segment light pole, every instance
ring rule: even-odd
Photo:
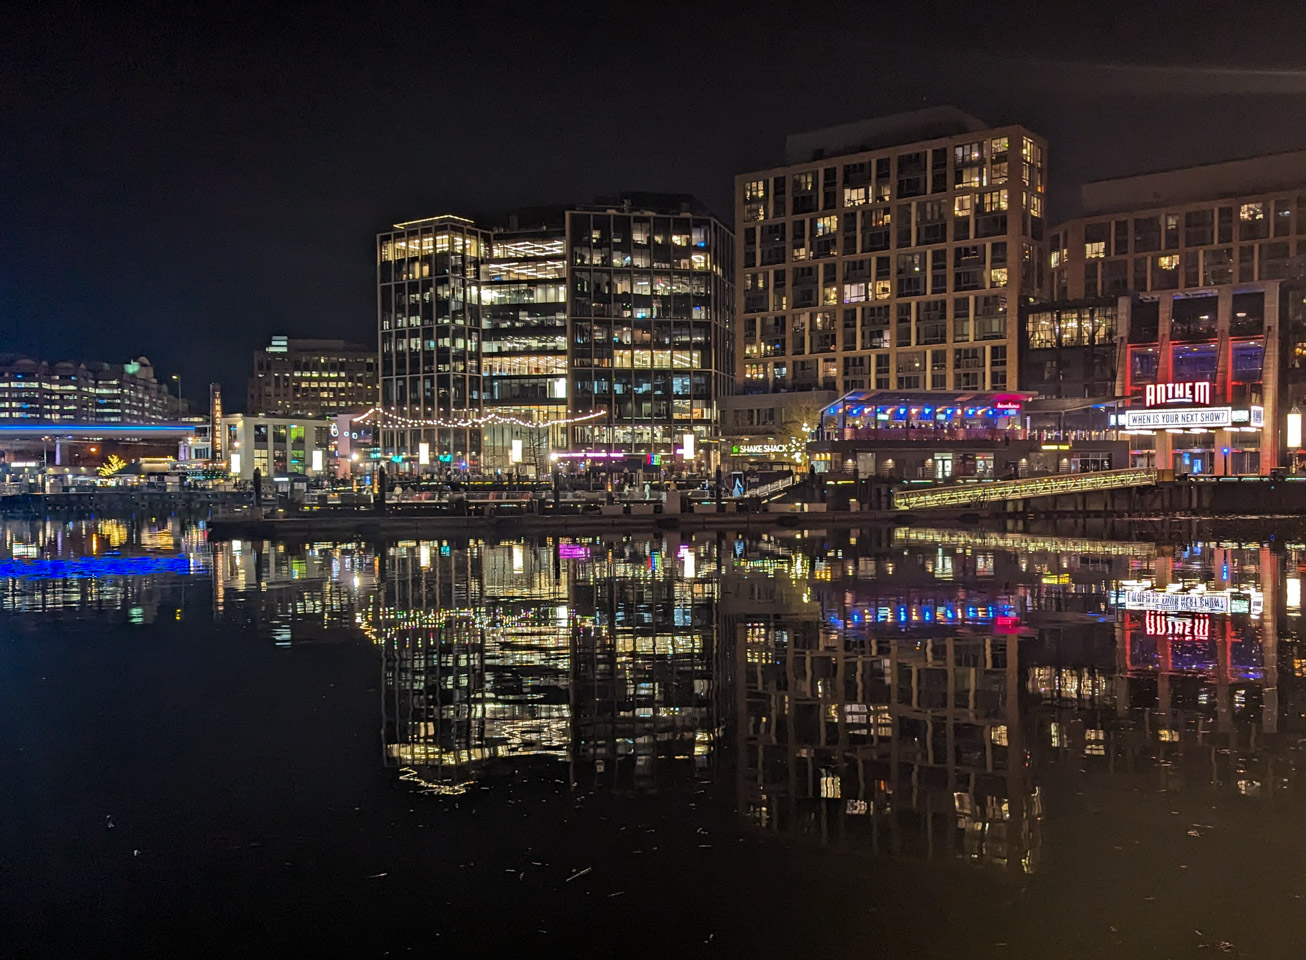
[[[175,374],[171,376],[171,380],[177,382],[177,396],[178,402],[177,415],[179,419],[182,415],[182,408],[181,379],[180,375]]]

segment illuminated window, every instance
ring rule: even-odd
[[[974,204],[974,199],[973,195],[965,194],[956,197],[954,203],[954,216],[961,217],[969,216],[972,212]]]
[[[814,219],[814,235],[819,237],[833,234],[837,232],[838,218],[832,215]]]
[[[993,268],[990,272],[990,286],[1005,286],[1008,281],[1008,269],[1004,267],[1002,268]]]
[[[864,186],[845,188],[844,195],[844,205],[849,207],[863,205],[869,202],[868,188]]]
[[[1086,259],[1104,258],[1106,254],[1106,241],[1098,241],[1086,243],[1085,248],[1085,255]]]
[[[1002,137],[992,138],[990,142],[991,146],[991,151],[994,155],[1006,153],[1009,148],[1009,140],[1006,136]]]
[[[1008,746],[1008,731],[1006,725],[998,725],[991,728],[990,733],[991,742],[995,745],[1002,746]]]
[[[747,201],[753,201],[764,200],[766,197],[766,180],[756,180],[745,183],[744,198]]]
[[[1008,209],[1008,192],[1005,188],[980,194],[979,201],[979,212],[1000,212]]]
[[[1054,269],[1060,267],[1063,261],[1063,251],[1058,249],[1052,251],[1050,255],[1050,267]]]
[[[1263,220],[1265,217],[1265,203],[1261,202],[1257,203],[1249,203],[1241,205],[1240,210],[1240,219],[1244,221],[1250,221]]]
[[[793,178],[794,191],[810,191],[813,189],[814,173],[809,171],[797,174]]]

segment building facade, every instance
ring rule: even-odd
[[[559,208],[512,217],[508,228],[494,232],[488,257],[481,263],[482,361],[484,379],[483,411],[504,418],[482,426],[483,465],[490,469],[514,470],[542,475],[550,471],[549,453],[568,448],[566,424],[569,408],[568,345],[568,263],[565,210]]]
[[[752,392],[873,389],[924,390],[1004,390],[1017,388],[1017,306],[1041,290],[1047,173],[1045,140],[1021,126],[994,127],[947,107],[789,137],[785,164],[736,177],[737,262],[740,268],[736,354],[740,390]]]
[[[1063,408],[1063,417],[1078,417],[1086,429],[1101,423],[1100,409],[1110,409],[1112,424],[1130,445],[1130,466],[1172,470],[1178,475],[1265,475],[1298,461],[1297,449],[1289,450],[1289,411],[1306,397],[1306,384],[1297,347],[1306,332],[1306,316],[1300,284],[1271,279],[1182,291],[1159,291],[1034,305],[1024,314],[1023,353],[1026,380],[1047,397],[1081,400]]]
[[[49,362],[15,354],[0,354],[0,420],[65,421],[81,423],[143,423],[174,420],[185,415],[185,404],[155,377],[154,369],[148,358],[140,357],[123,364],[88,361]]]
[[[489,249],[489,233],[460,216],[442,216],[396,224],[393,231],[377,235],[378,339],[382,448],[387,455],[462,469],[480,462],[481,431],[470,420],[480,415],[482,405],[480,264]]]
[[[690,196],[632,193],[614,201],[513,215],[504,228],[486,229],[454,216],[398,225],[378,238],[378,309],[381,365],[382,453],[424,467],[434,465],[466,470],[546,472],[557,459],[585,460],[587,454],[642,456],[703,449],[701,442],[715,435],[721,399],[729,394],[734,370],[732,237],[728,229]]]
[[[1181,291],[1263,280],[1290,279],[1301,275],[1300,258],[1306,254],[1306,150],[1087,183],[1081,190],[1082,216],[1059,225],[1050,236],[1050,297],[1054,300],[1073,300],[1135,292]]]
[[[331,445],[330,422],[325,420],[274,418],[238,414],[222,417],[221,443],[231,476],[244,480],[251,480],[256,469],[264,479],[286,478],[292,475],[315,477],[326,475]]]
[[[631,195],[620,204],[571,209],[567,216],[569,260],[569,354],[571,405],[574,411],[601,411],[606,415],[571,426],[572,449],[669,454],[679,448],[698,449],[700,442],[715,435],[720,401],[731,392],[734,370],[732,330],[734,285],[731,232],[689,196]]]
[[[269,345],[254,353],[254,373],[248,383],[248,412],[253,415],[292,417],[328,417],[346,411],[362,412],[375,405],[377,396],[377,355],[373,348],[337,340],[306,340],[274,335]]]

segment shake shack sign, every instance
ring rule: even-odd
[[[1202,405],[1209,405],[1211,401],[1211,384],[1208,380],[1194,382],[1178,382],[1149,384],[1145,385],[1145,406],[1150,408],[1175,404]]]

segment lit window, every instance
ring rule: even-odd
[[[1009,148],[1009,142],[1008,137],[999,137],[991,139],[991,150],[992,154],[1006,153]]]
[[[1008,281],[1008,269],[1004,267],[1002,268],[993,268],[990,272],[990,286],[996,287],[1006,285]]]
[[[1086,243],[1085,248],[1085,257],[1088,259],[1103,258],[1106,254],[1106,241],[1098,241]]]
[[[974,201],[973,195],[965,194],[956,197],[954,203],[954,215],[958,217],[963,217],[968,216],[972,213]]]
[[[863,205],[869,202],[868,189],[866,186],[844,188],[844,205],[849,207]]]
[[[837,231],[838,217],[832,215],[814,219],[814,235],[819,237],[833,234]]]
[[[1063,257],[1063,251],[1058,249],[1051,251],[1050,257],[1050,267],[1055,269],[1062,265]]]
[[[1008,193],[1005,189],[986,192],[980,195],[979,212],[1000,212],[1008,209]]]
[[[747,182],[745,186],[744,197],[745,201],[751,201],[764,200],[766,196],[766,180],[756,180]]]
[[[1240,219],[1244,221],[1252,221],[1263,220],[1265,217],[1265,204],[1262,202],[1258,203],[1252,203],[1242,204],[1240,208]]]
[[[1162,255],[1157,257],[1157,264],[1160,269],[1168,271],[1172,271],[1177,269],[1179,264],[1179,256],[1176,254]]]

